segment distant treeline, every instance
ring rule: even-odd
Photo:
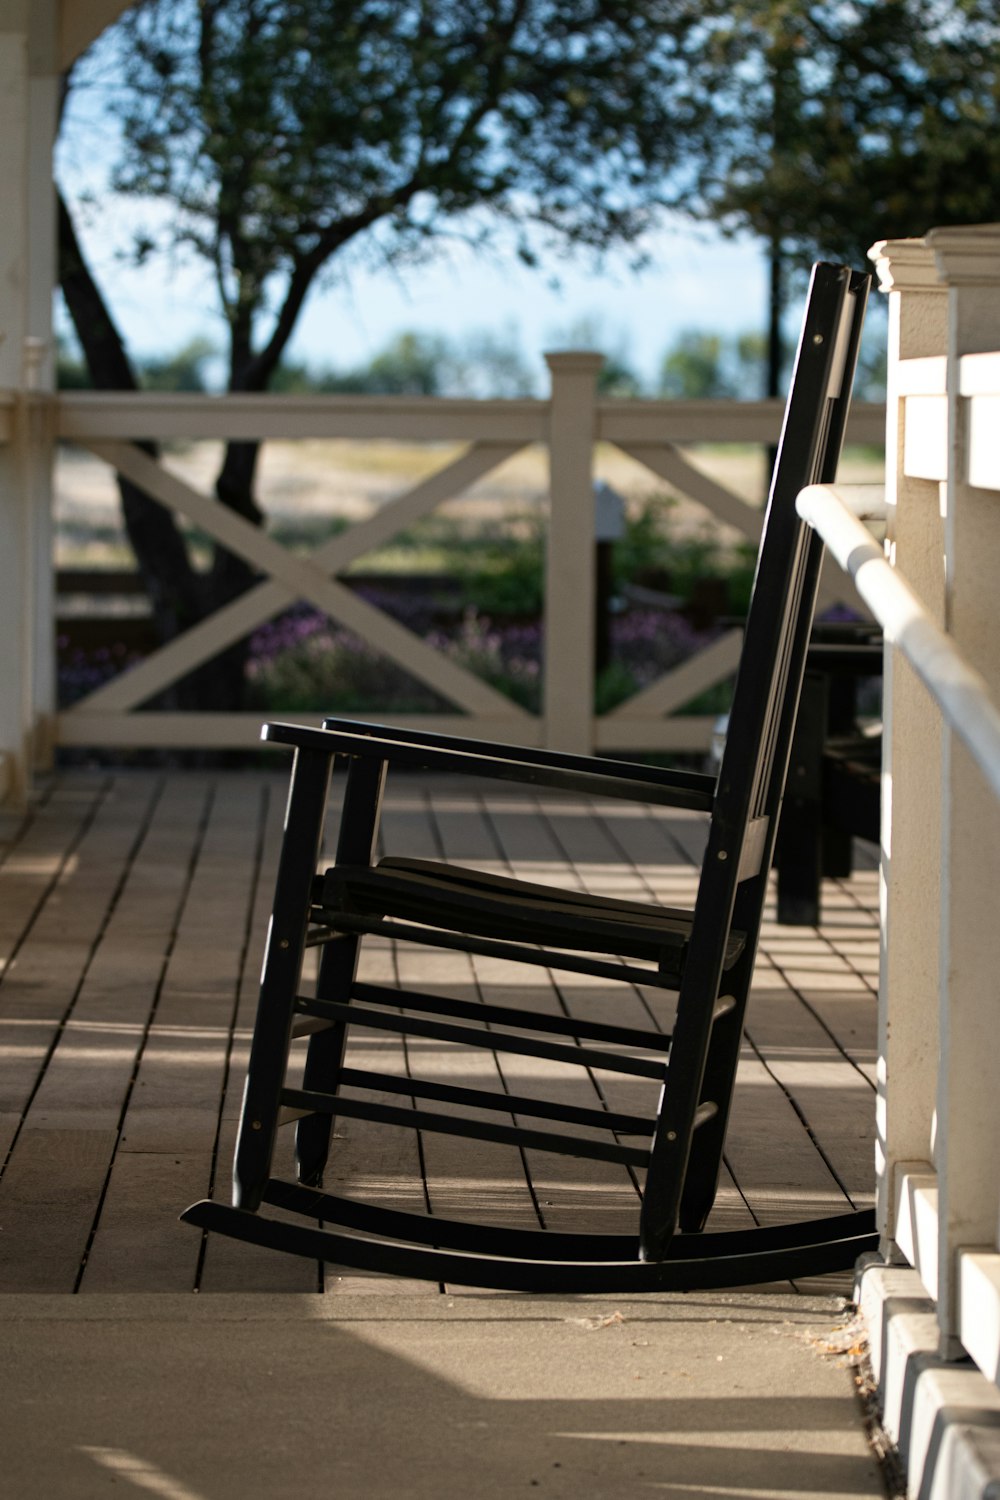
[[[350,368],[319,367],[293,361],[282,362],[270,384],[271,391],[288,394],[350,394],[467,397],[494,399],[538,396],[539,380],[512,331],[496,333],[484,329],[459,340],[422,332],[401,332],[367,363]],[[598,386],[605,396],[757,400],[765,391],[767,346],[764,336],[747,332],[728,335],[694,329],[682,331],[662,357],[655,382],[644,381],[634,369],[625,344],[609,345],[593,320],[583,320],[552,341],[553,347],[598,348],[606,355]],[[208,338],[197,337],[170,354],[135,359],[143,389],[163,392],[208,391],[222,384],[211,377],[221,353]],[[885,399],[885,351],[877,350],[862,363],[857,394],[863,399]],[[90,384],[87,368],[77,352],[61,340],[58,359],[58,387],[85,390]]]

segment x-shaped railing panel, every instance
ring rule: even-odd
[[[350,629],[467,712],[518,718],[530,717],[522,708],[432,647],[331,576],[482,477],[517,452],[522,444],[474,443],[456,459],[347,532],[328,541],[308,559],[295,554],[257,527],[168,471],[132,443],[89,442],[88,449],[159,502],[187,516],[216,541],[266,573],[267,578],[129,670],[81,700],[71,712],[125,712],[140,705],[298,599],[306,600]]]

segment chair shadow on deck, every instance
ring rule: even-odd
[[[351,1267],[461,1285],[554,1292],[630,1292],[742,1285],[844,1269],[876,1242],[869,1212],[727,1231],[704,1228],[716,1194],[821,564],[822,543],[796,515],[795,497],[807,484],[833,481],[844,434],[869,278],[822,263],[814,268],[768,505],[727,740],[718,777],[331,719],[322,728],[270,723],[263,737],[294,750],[291,788],[236,1154],[234,1205],[204,1200],[185,1211],[186,1221],[236,1238]],[[447,850],[403,849],[378,857],[386,776],[393,770],[438,772],[709,815],[708,837],[692,907],[590,893],[452,862]],[[456,1190],[454,1214],[397,1207],[328,1190],[340,1176],[333,1124],[409,1132],[414,1153],[437,1160]],[[560,1201],[573,1185],[573,1162],[610,1177],[635,1205],[630,1233],[598,1233],[536,1191],[532,1227],[489,1214],[489,1152],[514,1150],[531,1163],[530,1181],[545,1183],[539,1160],[559,1162]],[[347,765],[335,861],[318,875],[334,762]],[[486,993],[459,999],[441,981],[452,954],[468,955]],[[297,1174],[274,1175],[274,1152],[280,1128],[295,1124]],[[360,959],[372,950],[397,953],[391,983],[358,977]],[[557,975],[550,1004],[521,1003],[533,976]],[[321,951],[315,994],[302,992],[303,960],[309,946]],[[395,1071],[377,1065],[386,1037],[403,1048],[405,1067]],[[478,1152],[479,1192],[458,1164],[468,1141]],[[333,1229],[261,1212],[267,1206]],[[297,1039],[307,1042],[300,1076]]]

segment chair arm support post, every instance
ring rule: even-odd
[[[318,860],[332,768],[332,753],[308,748],[296,749],[270,923],[263,962],[259,998],[234,1167],[233,1190],[235,1207],[253,1210],[259,1207],[269,1173],[276,1131],[278,1097],[282,1088],[304,951],[312,886]]]
[[[387,768],[384,760],[354,758],[349,761],[336,852],[337,864],[371,865],[376,849]],[[311,1036],[304,1065],[303,1088],[335,1094],[342,1069],[347,1037],[346,1022]],[[334,1001],[348,1002],[357,973],[361,941],[356,933],[323,947],[316,988],[317,997]],[[313,1114],[299,1121],[294,1138],[299,1180],[315,1187],[321,1183],[329,1152],[334,1115]]]

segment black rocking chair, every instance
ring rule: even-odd
[[[524,1291],[599,1293],[726,1287],[843,1270],[876,1244],[872,1212],[852,1212],[808,1222],[721,1232],[703,1230],[715,1196],[823,549],[795,512],[796,493],[811,482],[833,482],[843,438],[869,279],[842,267],[818,264],[813,275],[772,485],[724,756],[717,781],[711,776],[334,720],[315,728],[269,723],[262,737],[294,748],[292,780],[234,1170],[234,1206],[202,1200],[182,1216],[201,1228],[346,1267],[464,1285]],[[375,855],[382,795],[388,767],[468,775],[707,812],[710,830],[693,910],[585,895],[429,860]],[[623,1164],[643,1187],[632,1234],[589,1233],[461,1221],[326,1193],[321,1186],[336,1117]],[[360,944],[370,934],[598,977],[608,983],[678,992],[672,1036],[632,1026],[475,1002],[358,981]],[[645,1079],[659,1097],[646,1116],[594,1107],[357,1068],[344,1053],[351,1023],[370,1031],[571,1064],[597,1075]],[[346,762],[347,775],[335,864],[317,875],[333,762]],[[277,1131],[295,1121],[297,1182],[271,1175]],[[315,997],[300,992],[306,946],[322,947]],[[289,1082],[289,1059],[295,1037],[309,1037],[301,1083]]]

